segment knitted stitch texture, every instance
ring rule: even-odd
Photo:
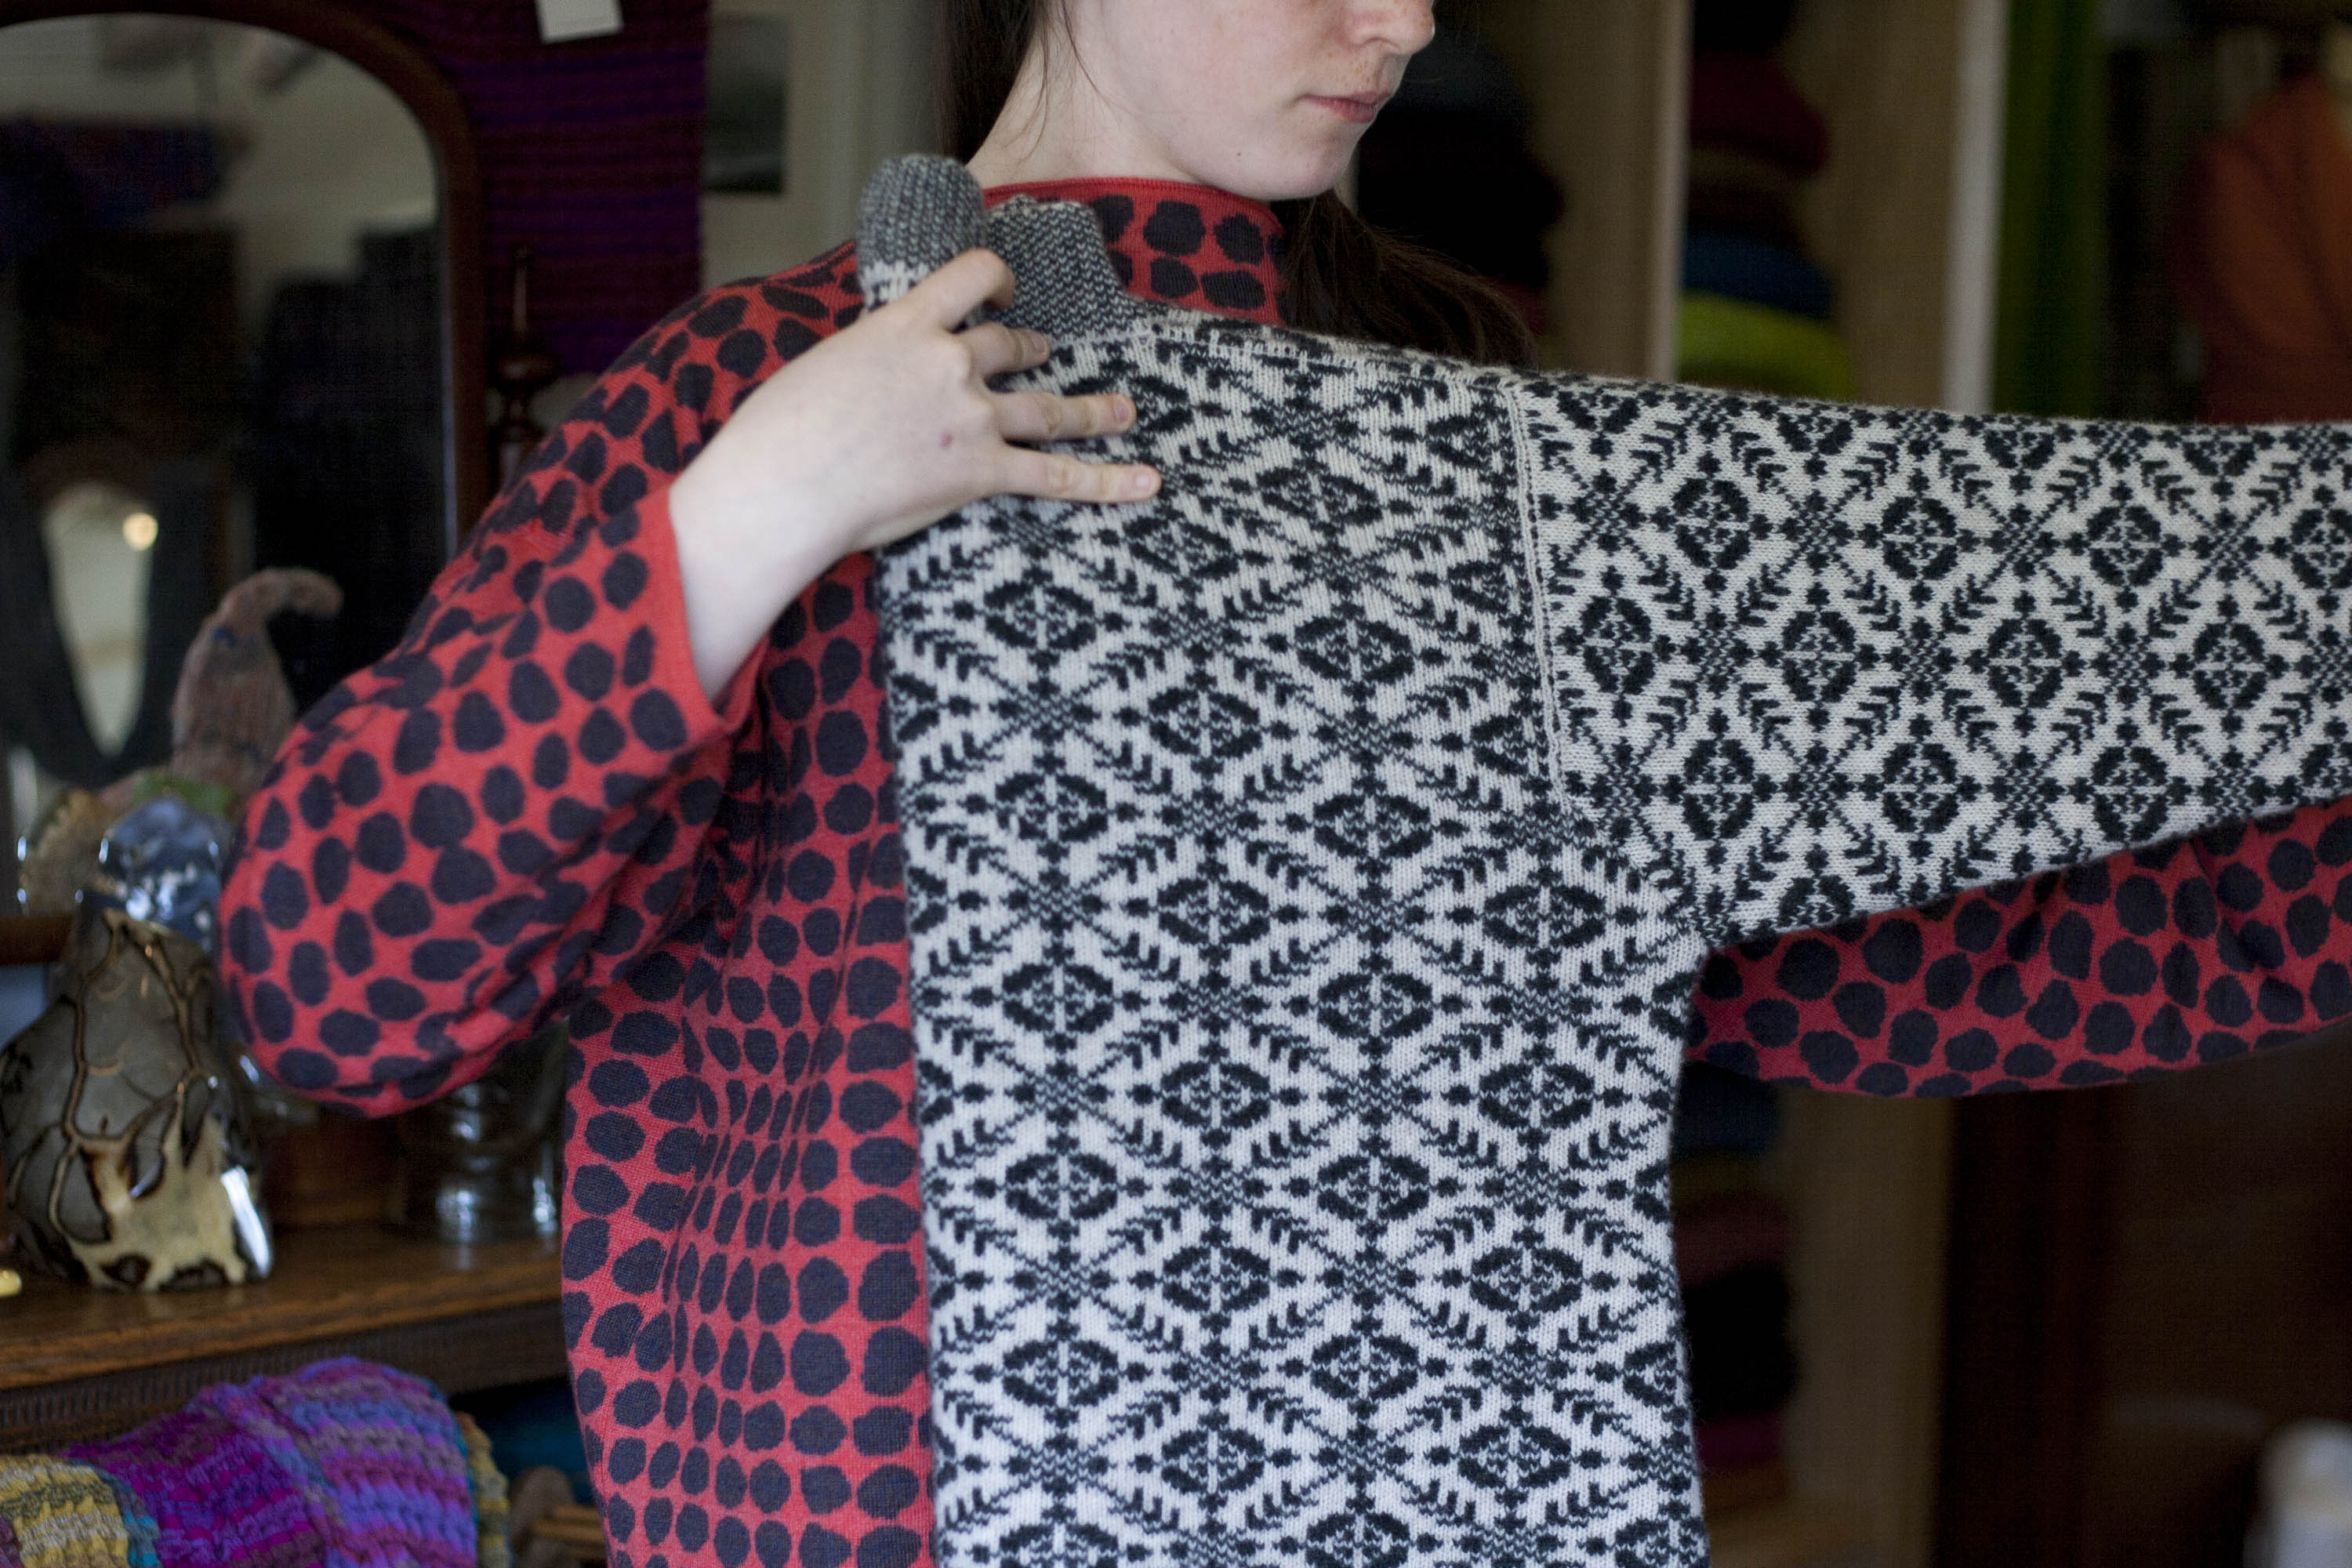
[[[278,1079],[373,1114],[399,1110],[478,1074],[513,1028],[568,1008],[575,1054],[566,1112],[565,1321],[574,1396],[615,1567],[786,1561],[814,1568],[923,1568],[929,1561],[928,1388],[899,836],[866,555],[847,558],[806,590],[713,710],[693,669],[666,487],[765,377],[863,311],[846,246],[804,268],[712,290],[660,322],[576,407],[445,574],[406,647],[311,710],[252,807],[224,904],[224,986]],[[1174,301],[1271,312],[1278,227],[1265,208],[1192,186],[1083,183],[1136,286]]]
[[[465,1444],[449,1409],[431,1385],[403,1373],[345,1357],[318,1363],[291,1374],[209,1389],[198,1396],[262,1441],[299,1481],[323,1530],[328,1568],[471,1568],[477,1555],[473,1505]]]
[[[289,1374],[205,1389],[187,1406],[108,1443],[81,1445],[71,1452],[116,1474],[153,1507],[163,1559],[174,1565],[328,1564],[329,1568],[470,1567],[477,1560],[475,1510],[466,1445],[452,1414],[430,1384],[392,1369],[342,1357]]]
[[[131,1546],[122,1510],[106,1478],[89,1466],[41,1456],[0,1457],[0,1516],[11,1524],[23,1568],[128,1568]]]
[[[297,1482],[260,1443],[216,1410],[194,1404],[149,1422],[120,1438],[75,1446],[68,1453],[123,1480],[152,1511],[158,1527],[159,1556],[176,1568],[309,1568],[325,1560],[325,1540]]]
[[[343,1106],[387,1113],[474,1076],[509,1036],[582,997],[567,1123],[566,1326],[576,1394],[616,1562],[721,1564],[753,1533],[751,1557],[921,1566],[930,1518],[923,1275],[897,801],[866,556],[845,560],[790,611],[714,717],[692,672],[664,489],[764,377],[861,311],[848,247],[803,268],[709,291],[659,322],[579,405],[449,567],[403,651],[312,711],[253,807],[224,912],[224,983],[274,1072]],[[1815,938],[1724,955],[1728,1036],[1696,1043],[1728,1067],[1870,1092],[1971,1092],[2182,1066],[2174,1023],[2185,1017],[2200,1058],[2227,1046],[2235,994],[2156,1012],[2142,1035],[2118,1043],[2111,995],[2137,1008],[2144,864],[2115,862],[2112,906],[2067,898],[2047,907],[2049,974],[2013,960],[2037,929],[2021,900],[2000,906],[2010,928],[1987,950],[1970,903],[1847,937],[1844,973],[1823,994]],[[1265,209],[1202,187],[1110,180],[1054,186],[1093,205],[1125,285],[1169,302],[1273,317],[1280,231]],[[2166,974],[2236,970],[2263,946],[2184,918],[2165,933]],[[2326,963],[2262,976],[2263,1017],[2291,981],[2324,1019],[2342,996]],[[2352,808],[2298,813],[2280,832],[2321,856],[2352,826]],[[642,745],[632,715],[667,698],[692,720],[675,750]],[[2195,910],[2187,854],[2156,877],[2184,915]],[[2099,935],[2087,970],[2070,939],[2086,918]],[[1981,971],[1958,986],[1944,944]],[[497,1011],[537,995],[529,1020]]]
[[[942,1563],[1694,1563],[1706,1559],[1667,1223],[1667,1132],[1690,994],[1711,944],[1847,920],[2352,790],[2352,745],[2326,693],[2352,655],[2332,592],[2352,560],[2352,442],[2341,429],[2159,429],[1847,408],[1491,369],[1153,310],[1122,296],[1100,259],[1024,275],[1016,320],[1088,321],[1031,384],[1134,392],[1143,420],[1107,449],[1167,474],[1157,501],[1120,510],[992,501],[893,552],[881,582],[907,837],[932,1321],[938,1556]],[[887,299],[897,234],[969,231],[972,203],[952,164],[886,170],[859,251]],[[1005,254],[1087,255],[1082,213],[1018,203],[990,216],[988,241]]]
[[[0,1568],[22,1568],[22,1560],[14,1529],[5,1515],[0,1515]]]
[[[473,1497],[478,1568],[512,1568],[510,1500],[507,1479],[497,1465],[490,1439],[471,1416],[458,1411],[456,1419],[465,1443]]]
[[[119,1479],[100,1469],[97,1473],[104,1479],[114,1498],[127,1533],[126,1561],[130,1568],[160,1568],[160,1529],[144,1503]]]

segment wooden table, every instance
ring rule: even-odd
[[[556,1247],[530,1241],[466,1250],[404,1238],[371,1225],[280,1233],[274,1277],[253,1285],[151,1295],[108,1292],[31,1276],[21,1297],[0,1300],[0,1451],[40,1448],[120,1431],[184,1403],[206,1384],[289,1370],[322,1358],[352,1353],[427,1377],[450,1394],[564,1374]]]

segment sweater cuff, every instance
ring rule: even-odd
[[[688,722],[690,750],[740,730],[748,721],[754,697],[764,639],[755,646],[714,701],[704,693],[695,664],[667,488],[641,500],[637,509],[644,550],[652,575],[647,586],[647,613],[656,645],[655,681],[677,701]]]

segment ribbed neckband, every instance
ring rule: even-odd
[[[1269,205],[1208,186],[1160,180],[1087,177],[1013,184],[989,188],[983,195],[991,205],[1020,196],[1081,203],[1094,209],[1123,285],[1145,299],[1280,325],[1278,300],[1283,229]]]

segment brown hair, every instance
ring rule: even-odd
[[[1371,226],[1331,192],[1272,205],[1286,235],[1281,282],[1286,321],[1303,329],[1490,363],[1532,363],[1535,343],[1525,323],[1501,293],[1439,257]],[[940,10],[940,118],[947,153],[967,162],[985,141],[1009,100],[1018,74],[1055,0],[944,0]]]

